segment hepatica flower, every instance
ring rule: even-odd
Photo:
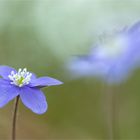
[[[15,98],[15,97],[20,96],[20,98],[24,105],[35,113],[39,114],[43,114],[47,109],[48,106],[47,105],[46,98],[42,91],[41,90],[42,87],[46,87],[55,85],[59,85],[63,83],[62,82],[53,78],[49,77],[43,77],[37,78],[34,73],[28,72],[26,68],[22,69],[20,69],[17,71],[13,68],[6,66],[0,66],[0,76],[2,77],[0,80],[0,107],[1,107],[5,106],[8,102]]]
[[[78,76],[93,76],[99,78],[106,81],[110,84],[119,83],[125,80],[135,68],[139,66],[140,60],[140,23],[136,23],[131,27],[127,29],[121,31],[104,39],[100,42],[95,45],[91,50],[89,54],[84,56],[76,57],[71,61],[69,66],[70,70]]]

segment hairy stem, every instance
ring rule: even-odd
[[[13,115],[12,126],[12,140],[16,140],[16,128],[17,114],[18,108],[19,96],[17,96],[15,102],[13,111]]]

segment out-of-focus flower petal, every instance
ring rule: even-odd
[[[74,78],[81,76],[86,76],[90,75],[92,71],[92,66],[91,68],[92,63],[91,65],[92,62],[89,61],[88,57],[84,56],[83,57],[82,56],[76,57],[72,59],[71,59],[69,63],[68,62],[66,66],[70,71],[70,73],[71,71]]]
[[[140,34],[140,21],[136,22],[132,27],[129,27],[131,28],[127,31],[131,34],[138,33],[139,32]]]
[[[44,94],[39,89],[27,87],[24,87],[20,89],[20,96],[22,101],[24,105],[35,113],[39,114],[43,114],[45,111],[46,113],[46,111],[48,107],[46,100],[46,98]]]
[[[73,73],[73,75],[76,74],[82,76],[93,76],[101,79],[109,83],[110,84],[114,83],[113,84],[122,82],[127,79],[129,75],[133,72],[134,69],[140,66],[140,22],[138,22],[131,27],[117,33],[106,38],[101,42],[98,43],[84,59],[80,57],[70,63],[70,69]]]

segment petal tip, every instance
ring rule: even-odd
[[[46,107],[40,110],[33,111],[33,110],[31,111],[39,115],[41,115],[47,112],[48,108],[49,107]]]

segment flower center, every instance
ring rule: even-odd
[[[16,74],[14,71],[11,71],[11,74],[8,76],[11,81],[11,84],[13,84],[17,86],[21,87],[25,85],[28,85],[30,82],[32,74],[30,72],[29,73],[25,67],[23,70],[21,69],[20,68]]]

